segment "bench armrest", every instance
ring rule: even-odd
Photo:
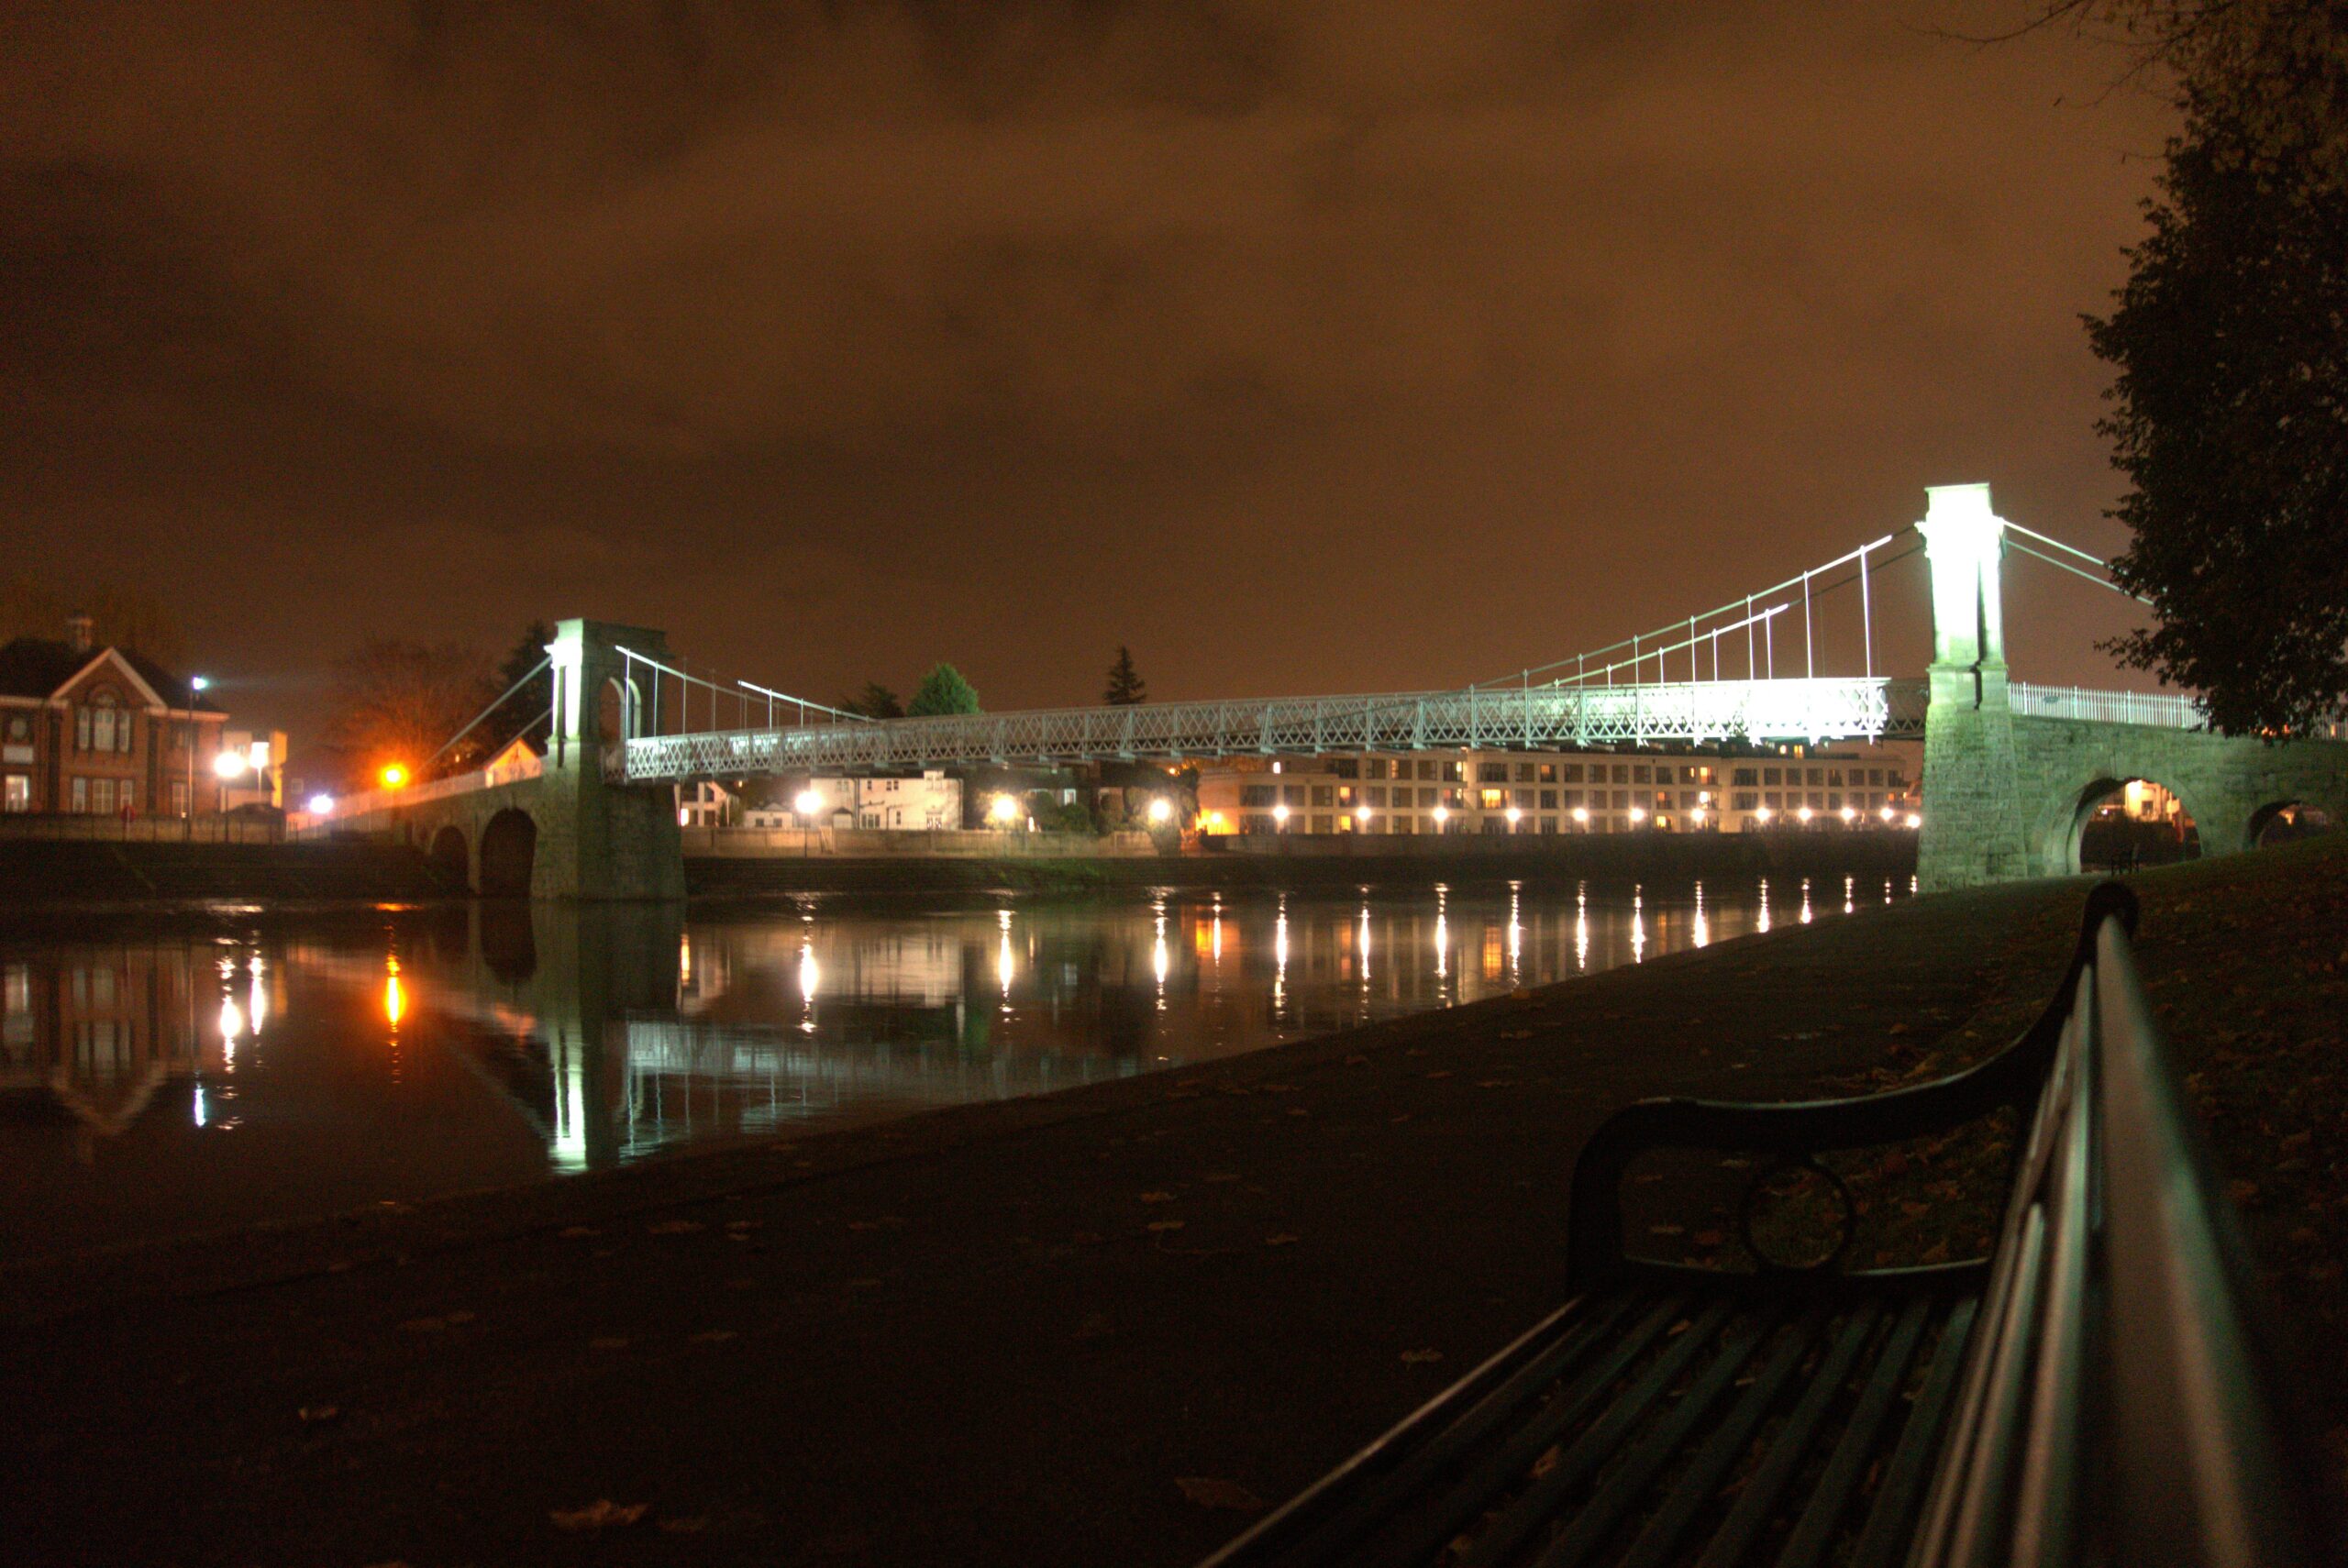
[[[2116,914],[2132,933],[2136,901],[2123,886],[2108,882],[2091,893],[2071,963],[2040,1017],[2013,1042],[1980,1064],[1931,1082],[1875,1095],[1813,1101],[1744,1102],[1674,1098],[1639,1101],[1613,1114],[1595,1132],[1577,1160],[1569,1198],[1568,1275],[1583,1287],[1623,1271],[1621,1183],[1632,1161],[1642,1153],[1661,1148],[1744,1150],[1795,1155],[1899,1143],[1966,1125],[2008,1105],[2027,1113],[2047,1079],[2082,968],[2092,960],[2095,934],[2104,919]]]

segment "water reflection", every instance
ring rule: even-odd
[[[0,1154],[22,1177],[0,1194],[0,1233],[39,1249],[306,1214],[613,1165],[683,1144],[877,1119],[934,1105],[1024,1095],[1246,1051],[1279,1040],[1491,996],[1769,928],[1770,889],[1512,883],[1227,895],[1165,889],[1131,897],[869,900],[825,895],[756,912],[480,905],[380,916],[327,930],[278,926],[240,940],[192,932],[103,945],[20,943],[0,950]],[[1876,906],[1845,879],[1843,911]],[[1815,918],[1805,879],[1799,918]]]

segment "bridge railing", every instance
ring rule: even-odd
[[[2008,688],[2010,711],[2019,714],[2187,730],[2207,728],[2208,719],[2196,700],[2182,696],[2045,686],[2011,681]]]
[[[540,777],[544,764],[532,756],[526,762],[511,762],[501,767],[473,769],[400,789],[362,791],[335,798],[327,812],[294,811],[287,813],[286,828],[296,834],[331,830],[336,824],[383,811],[464,794]]]
[[[1609,687],[1554,685],[1426,692],[1068,709],[930,717],[862,724],[711,732],[633,738],[610,761],[615,776],[637,783],[825,768],[890,768],[969,763],[1423,749],[1562,749],[1587,745],[1733,739],[1814,741],[1856,737],[1920,738],[1928,695],[1923,682],[1864,678],[1658,683]]]

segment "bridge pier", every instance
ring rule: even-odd
[[[667,660],[665,633],[582,619],[566,619],[548,649],[554,679],[553,712],[539,792],[530,894],[536,900],[676,900],[684,897],[681,844],[670,786],[630,786],[607,779],[604,767],[649,709],[644,693],[629,689],[629,669],[620,649]]]
[[[1999,580],[2005,523],[1993,513],[1986,484],[1932,488],[1923,532],[1931,571],[1935,644],[1926,718],[1918,884],[1926,892],[2022,878],[2077,873],[2080,828],[2094,803],[2132,778],[2154,781],[2174,793],[2196,825],[2204,856],[2252,848],[2265,816],[2284,803],[2305,802],[2348,822],[2348,745],[2306,741],[2279,744],[2198,731],[2013,711],[2003,647]]]

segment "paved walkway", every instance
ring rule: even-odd
[[[156,1249],[67,1275],[0,1280],[1,1537],[17,1561],[103,1563],[809,1562],[1090,1564],[1190,1562],[1246,1522],[1230,1502],[1281,1498],[1513,1335],[1561,1298],[1563,1199],[1573,1156],[1591,1126],[1627,1099],[1673,1090],[1768,1098],[1811,1093],[1822,1077],[1880,1062],[1895,1021],[1911,1041],[1955,1031],[2000,986],[2043,995],[2065,955],[2082,884],[1985,889],[1778,932],[1465,1010],[1279,1048],[1200,1069],[762,1148],[694,1156],[548,1187],[207,1246]]]

